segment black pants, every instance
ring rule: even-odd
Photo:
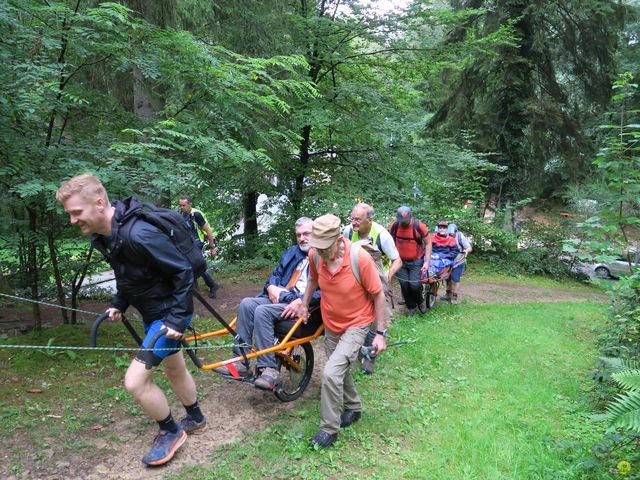
[[[423,263],[422,259],[416,259],[416,260],[404,261],[402,266],[398,271],[396,275],[400,283],[402,295],[406,303],[406,307],[409,309],[415,309],[422,301],[422,286],[420,278]]]

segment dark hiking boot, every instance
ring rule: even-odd
[[[178,430],[174,433],[164,430],[160,430],[154,439],[152,447],[142,459],[143,463],[150,466],[155,466],[162,465],[170,461],[173,457],[178,449],[183,445],[187,438],[187,434],[182,428],[178,427]]]
[[[426,313],[427,309],[426,301],[424,301],[418,305],[418,309],[422,314]]]
[[[217,291],[219,290],[220,286],[218,283],[214,283],[214,285],[215,286],[211,287],[208,297],[212,299],[215,299],[217,295]]]
[[[310,440],[310,445],[313,447],[317,446],[321,448],[326,448],[330,446],[337,440],[338,434],[331,434],[325,431],[319,430]]]
[[[346,411],[341,414],[340,421],[341,419],[340,427],[345,428],[358,421],[361,417],[361,411]]]

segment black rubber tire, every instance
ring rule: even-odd
[[[424,291],[426,306],[429,310],[430,309],[434,308],[436,302],[438,290],[438,282],[433,282],[435,283],[430,283],[426,285]]]
[[[598,266],[594,271],[595,276],[598,278],[611,278],[611,274],[608,268],[607,268],[603,266]]]
[[[302,368],[301,372],[297,372],[287,366],[286,362],[279,360],[281,364],[280,371],[280,383],[274,392],[277,398],[283,402],[289,402],[297,399],[302,395],[309,383],[313,372],[314,362],[314,353],[311,343],[308,342],[303,344],[294,346],[289,355],[296,362],[300,364]]]

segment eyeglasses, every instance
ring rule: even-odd
[[[358,224],[362,223],[362,222],[367,220],[366,218],[364,219],[356,217],[348,217],[348,221],[351,223]]]
[[[440,229],[444,228],[445,229],[449,227],[446,225],[438,225],[439,230]]]

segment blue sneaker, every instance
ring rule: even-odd
[[[187,438],[186,432],[180,426],[175,434],[165,430],[160,430],[154,439],[152,447],[143,458],[142,460],[146,465],[153,466],[163,465],[171,460],[178,449],[183,445]]]
[[[190,435],[203,433],[207,427],[207,422],[204,416],[201,422],[196,422],[191,415],[188,414],[180,420],[178,424],[186,433]]]

